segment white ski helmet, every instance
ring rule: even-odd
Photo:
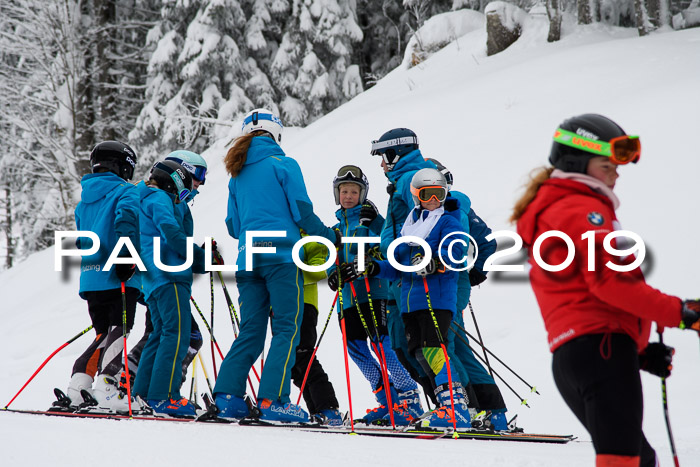
[[[244,118],[242,126],[242,131],[244,135],[256,131],[263,131],[267,132],[272,136],[276,143],[281,143],[282,132],[284,127],[280,118],[271,111],[263,108],[251,110]]]
[[[443,174],[438,170],[431,168],[424,168],[415,173],[411,181],[411,192],[413,200],[416,206],[420,205],[421,201],[428,202],[433,196],[439,201],[441,206],[444,204],[448,190],[447,182]]]

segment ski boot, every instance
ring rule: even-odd
[[[419,423],[421,427],[449,428],[454,426],[458,429],[466,429],[471,428],[471,421],[467,403],[466,395],[460,383],[454,382],[452,386],[452,390],[454,401],[454,411],[453,411],[449,385],[447,384],[442,384],[435,389],[435,393],[441,406],[429,415],[421,419]]]
[[[258,401],[258,405],[261,415],[260,419],[264,421],[287,423],[309,423],[309,414],[299,406],[290,402],[285,404],[280,401],[273,401],[269,399],[262,399]]]
[[[397,399],[396,401],[392,400],[394,403],[394,423],[398,426],[407,426],[415,419],[419,417],[423,414],[423,411],[420,399],[420,392],[416,389],[412,389],[396,394]],[[382,419],[388,424],[391,424],[391,414],[387,413]]]

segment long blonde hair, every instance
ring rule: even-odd
[[[253,137],[257,136],[270,135],[267,132],[258,130],[239,137],[235,139],[232,147],[228,151],[224,159],[225,167],[230,176],[235,178],[241,171],[247,159],[247,152]]]
[[[525,186],[525,191],[521,197],[517,201],[514,206],[513,211],[509,219],[510,223],[516,223],[522,216],[526,209],[535,197],[539,189],[544,182],[549,179],[555,167],[541,167],[533,170],[530,174],[530,180]]]

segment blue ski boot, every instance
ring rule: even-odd
[[[414,389],[395,394],[396,400],[392,399],[394,406],[394,423],[398,426],[408,426],[415,418],[420,417],[423,413],[423,411],[420,399],[420,392],[416,389]],[[390,424],[391,422],[390,414],[387,414],[382,418]]]
[[[258,407],[261,413],[261,420],[267,421],[287,423],[309,423],[309,414],[298,405],[290,403],[292,402],[284,404],[279,401],[273,401],[269,399],[262,399],[258,401]]]
[[[471,428],[471,420],[467,405],[467,397],[460,383],[454,382],[453,385],[454,409],[454,415],[450,395],[450,390],[448,384],[442,384],[435,389],[435,393],[441,406],[419,422],[421,427],[428,427],[445,428],[454,426],[453,420],[456,420],[456,429],[462,429]]]
[[[388,404],[386,394],[383,387],[381,385],[374,391],[376,400],[379,404],[379,406],[373,409],[368,409],[366,415],[357,421],[370,425],[378,420],[382,420],[388,413]],[[395,389],[390,384],[392,400],[392,403],[398,399]]]
[[[185,398],[182,398],[178,400],[173,399],[157,400],[148,400],[147,402],[155,414],[160,414],[167,415],[178,418],[196,418],[196,413],[194,405]]]
[[[343,416],[338,409],[326,409],[312,415],[311,418],[312,421],[326,426],[335,427],[344,426],[344,421]]]
[[[220,393],[215,393],[215,404],[219,410],[218,416],[222,418],[231,419],[239,419],[249,415],[249,409],[244,399],[244,398],[228,394]]]

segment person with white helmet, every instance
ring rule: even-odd
[[[480,428],[491,428],[498,431],[508,430],[505,401],[494,379],[477,359],[468,343],[468,338],[463,329],[465,325],[462,313],[470,302],[471,288],[482,283],[486,279],[485,262],[498,248],[495,239],[487,240],[486,238],[492,231],[475,212],[467,195],[453,188],[453,174],[436,159],[426,159],[435,164],[440,172],[445,176],[448,186],[449,195],[459,200],[462,213],[461,219],[462,223],[476,243],[478,254],[471,269],[460,272],[458,282],[457,314],[453,317],[458,326],[450,326],[450,340],[454,341],[450,350],[456,361],[454,367],[459,373],[461,382],[467,389],[470,396],[470,407],[479,414],[471,424]]]
[[[426,261],[427,252],[418,244],[403,241],[395,250],[394,255],[397,262],[405,266],[426,264],[416,272],[402,272],[395,269],[388,260],[369,260],[365,271],[368,276],[388,279],[394,281],[401,278],[401,315],[404,325],[408,351],[420,364],[423,369],[432,379],[435,389],[434,393],[441,407],[421,419],[421,426],[471,428],[471,419],[467,404],[468,398],[456,375],[451,374],[446,350],[448,331],[456,310],[458,272],[452,269],[462,267],[452,258],[462,258],[465,253],[462,243],[441,242],[444,238],[463,231],[459,200],[448,196],[447,182],[442,174],[434,168],[423,168],[413,175],[410,186],[414,207],[409,213],[400,232],[400,237],[419,237],[430,247],[431,259]],[[355,273],[361,273],[355,260]],[[448,244],[452,254],[448,254]]]
[[[301,230],[310,235],[324,237],[336,246],[340,245],[340,233],[324,225],[314,213],[299,165],[280,148],[283,126],[278,116],[266,109],[254,109],[243,119],[242,134],[228,151],[224,160],[227,171],[230,175],[228,209],[226,223],[230,236],[245,243],[249,231],[283,231],[285,236],[256,236],[254,246],[275,247],[275,253],[249,255],[244,244],[238,255],[236,276],[241,304],[241,332],[223,361],[214,391],[216,405],[220,410],[220,416],[227,418],[241,418],[250,414],[245,399],[246,379],[251,367],[263,350],[269,321],[274,332],[260,381],[257,404],[262,419],[283,422],[308,422],[309,414],[297,405],[290,402],[291,371],[294,364],[304,303],[302,271],[294,264],[291,253],[294,246],[301,238]]]

